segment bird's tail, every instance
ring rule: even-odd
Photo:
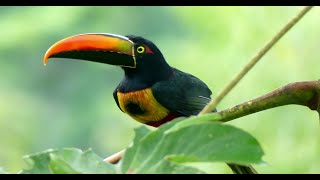
[[[247,166],[230,163],[227,163],[228,166],[232,169],[233,173],[238,174],[258,174],[256,170],[250,165]]]

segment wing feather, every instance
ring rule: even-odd
[[[208,88],[206,84],[196,77],[190,74],[181,71],[177,69],[173,68],[174,74],[169,80],[156,83],[152,86],[152,90],[153,94],[157,101],[165,107],[172,112],[178,113],[187,116],[196,115],[209,103],[211,99],[210,97],[212,93],[210,89]]]

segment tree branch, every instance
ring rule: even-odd
[[[320,110],[320,81],[307,81],[301,82],[291,83],[277,89],[267,94],[241,104],[231,108],[218,112],[221,116],[218,121],[226,122],[231,120],[251,114],[268,109],[273,108],[280,106],[292,104],[300,105],[309,107],[312,110],[316,110],[319,114]]]
[[[118,152],[104,159],[105,162],[110,162],[108,163],[114,164],[118,163],[124,154],[125,150],[125,149],[123,150]]]

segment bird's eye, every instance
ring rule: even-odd
[[[137,52],[140,53],[144,53],[145,52],[145,48],[143,46],[139,46],[137,49]]]

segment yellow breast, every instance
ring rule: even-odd
[[[159,103],[157,101],[154,97],[151,88],[147,88],[147,89],[130,92],[125,93],[117,92],[117,95],[120,108],[126,113],[136,120],[142,123],[148,123],[152,121],[159,121],[163,119],[169,114],[169,110],[168,110]]]

